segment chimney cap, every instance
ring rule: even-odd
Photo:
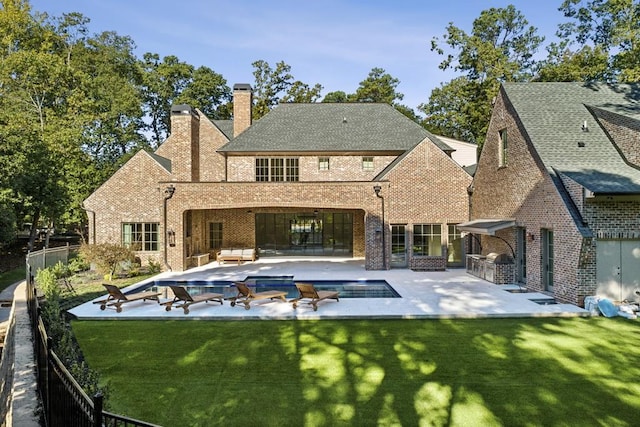
[[[235,91],[252,91],[252,88],[250,84],[246,83],[236,83],[238,84],[234,84],[233,89]]]
[[[177,105],[172,105],[171,110],[171,115],[192,115],[196,116],[198,115],[196,110],[190,106],[186,104],[175,104]]]

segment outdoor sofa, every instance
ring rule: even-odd
[[[216,255],[216,259],[219,264],[229,261],[238,262],[236,263],[240,264],[245,261],[255,261],[256,257],[256,250],[253,248],[227,248],[225,249],[221,249]]]

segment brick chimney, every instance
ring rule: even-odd
[[[172,159],[172,173],[177,180],[184,181],[188,181],[195,182],[199,181],[199,125],[200,120],[198,112],[188,105],[182,104],[171,106],[171,136],[178,148],[173,154]]]
[[[233,88],[233,114],[234,136],[235,137],[252,125],[252,89],[250,84],[235,84]]]

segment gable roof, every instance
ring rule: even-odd
[[[593,114],[594,109],[601,109],[635,122],[640,126],[640,85],[615,85],[580,83],[504,83],[503,90],[519,117],[533,146],[550,174],[555,175],[556,171],[566,175],[595,194],[640,194],[640,169],[626,162],[607,133],[598,123]],[[584,131],[581,126],[586,122],[588,131]]]
[[[390,105],[375,103],[285,103],[278,106],[220,149],[219,151],[230,153],[267,152],[277,153],[290,152],[392,152],[399,153],[409,150],[430,135],[425,129],[402,114]],[[442,143],[443,147],[451,148]]]

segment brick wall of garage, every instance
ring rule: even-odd
[[[585,261],[593,257],[590,241],[583,238],[563,201],[561,194],[523,133],[514,111],[501,92],[496,101],[474,180],[471,213],[473,219],[498,219],[509,218],[516,219],[516,226],[526,228],[533,238],[526,241],[527,288],[534,291],[544,291],[543,274],[542,230],[553,230],[555,243],[554,280],[554,294],[557,300],[578,303],[593,292],[589,284],[584,282]],[[508,253],[508,246],[497,237],[481,236],[483,254],[491,252]],[[508,150],[506,166],[499,166],[499,132],[507,128]],[[516,234],[514,229],[499,231],[497,235],[503,238],[515,249],[516,245]]]

